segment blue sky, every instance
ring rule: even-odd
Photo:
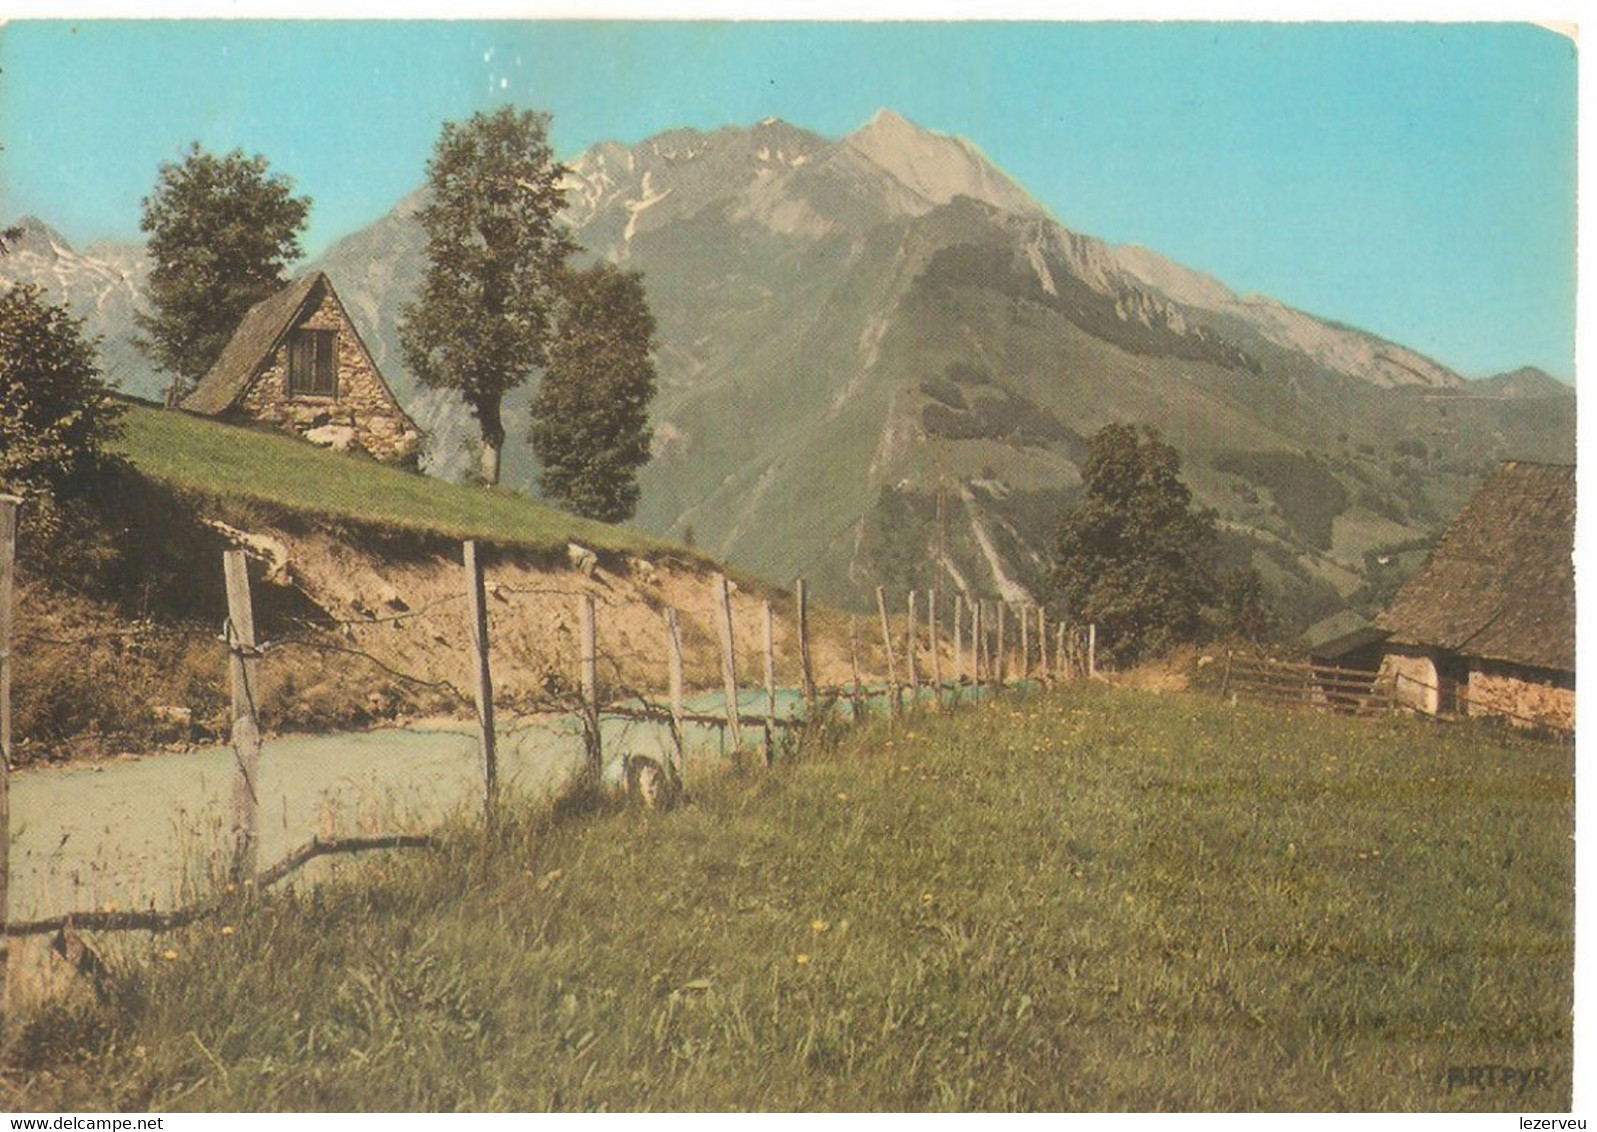
[[[1144,244],[1227,282],[1390,337],[1473,376],[1533,363],[1569,380],[1574,374],[1576,52],[1568,39],[1525,24],[652,23],[432,23],[184,21],[15,22],[0,29],[0,218],[36,213],[79,244],[102,238],[137,239],[139,209],[161,162],[179,158],[189,142],[261,153],[316,201],[306,245],[310,253],[383,214],[419,184],[440,124],[507,101],[552,112],[557,151],[568,159],[598,140],[638,141],[667,127],[748,124],[771,114],[834,137],[856,128],[886,105],[928,128],[969,137],[1069,226],[1113,241]]]

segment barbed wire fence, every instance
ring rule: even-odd
[[[708,631],[671,605],[660,604],[652,627],[630,620],[644,644],[631,643],[618,614],[628,605],[593,580],[566,586],[514,586],[491,577],[475,540],[462,544],[463,586],[412,607],[395,595],[384,610],[357,608],[360,616],[278,616],[279,631],[263,639],[257,628],[247,549],[235,547],[222,554],[227,614],[218,630],[147,623],[75,633],[16,632],[14,604],[18,500],[0,495],[0,1021],[3,1026],[9,939],[54,933],[64,956],[78,931],[171,930],[224,911],[240,890],[258,892],[320,857],[438,845],[434,833],[381,830],[318,834],[269,865],[261,866],[263,667],[297,655],[346,661],[420,697],[435,711],[475,723],[482,820],[490,827],[501,818],[500,742],[504,735],[537,729],[578,739],[577,786],[601,790],[608,780],[647,803],[681,794],[689,775],[690,728],[714,736],[722,759],[750,754],[767,767],[802,741],[805,729],[882,712],[890,719],[1024,683],[1087,676],[1093,670],[1091,629],[1049,624],[1042,609],[909,590],[901,614],[890,614],[885,589],[877,590],[881,634],[874,641],[858,615],[848,616],[848,677],[827,682],[818,679],[808,586],[798,579],[786,612],[718,574],[708,589]],[[10,916],[10,769],[14,763],[11,685],[14,649],[69,649],[111,640],[133,649],[193,647],[225,673],[227,746],[233,757],[224,889],[171,909],[90,909],[15,921]],[[430,640],[440,660],[415,666],[373,642],[376,631],[395,625]],[[567,602],[574,617],[556,616],[541,642],[516,633],[493,634],[494,621],[535,622],[550,602]],[[638,752],[645,729],[665,738],[652,755]],[[779,679],[779,638],[792,658],[786,686]],[[710,691],[702,674],[718,669],[720,688]],[[516,675],[495,682],[496,667]],[[689,684],[689,663],[702,678]]]

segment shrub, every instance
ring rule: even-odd
[[[0,490],[36,498],[47,514],[56,501],[83,494],[107,462],[106,445],[119,434],[118,419],[122,410],[98,372],[94,343],[82,336],[81,323],[63,308],[46,302],[39,287],[21,284],[0,295]]]

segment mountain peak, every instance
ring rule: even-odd
[[[867,122],[855,134],[884,131],[930,133],[890,108],[883,107],[877,110]]]
[[[1574,387],[1560,380],[1536,366],[1525,366],[1512,371],[1485,378],[1472,383],[1475,389],[1487,394],[1504,398],[1532,398],[1574,396]]]
[[[889,108],[879,109],[866,124],[843,140],[843,146],[885,171],[933,206],[948,203],[958,196],[967,196],[1005,210],[1032,216],[1046,216],[1046,211],[972,144],[957,136],[942,134],[922,128]]]
[[[28,251],[51,259],[73,254],[73,250],[63,235],[36,216],[26,215],[14,223],[21,235],[12,249],[16,251]]]

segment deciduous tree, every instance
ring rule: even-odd
[[[586,270],[566,272],[561,279],[558,323],[548,349],[547,367],[532,404],[531,443],[542,466],[538,484],[545,494],[579,515],[612,522],[632,517],[640,494],[636,474],[649,459],[651,434],[647,413],[657,385],[652,355],[656,325],[648,306],[641,276],[602,262]]]
[[[1100,635],[1123,660],[1157,653],[1178,642],[1196,638],[1203,628],[1203,609],[1214,601],[1215,528],[1212,514],[1192,509],[1190,491],[1179,477],[1179,454],[1151,428],[1111,423],[1090,438],[1083,469],[1084,498],[1063,517],[1049,584],[1059,611],[1074,620],[1097,623]]]
[[[140,343],[155,363],[175,377],[169,400],[175,399],[209,370],[249,308],[283,286],[285,268],[302,254],[299,241],[311,207],[310,198],[293,196],[291,180],[271,173],[264,156],[246,157],[239,149],[219,158],[194,143],[182,161],[161,164],[156,190],[143,201],[142,230],[149,234],[148,249],[153,265],[149,279],[153,310],[136,316],[144,336]]]
[[[431,388],[457,390],[477,419],[483,444],[480,479],[497,484],[505,431],[502,414],[503,395],[524,383],[546,360],[557,281],[575,245],[556,221],[564,202],[564,166],[555,160],[547,136],[549,115],[507,107],[457,123],[445,123],[428,168],[429,199],[417,216],[426,234],[428,265],[417,300],[404,309],[401,336],[406,364],[420,381]]]
[[[118,435],[122,404],[114,400],[98,370],[94,343],[82,336],[81,321],[43,298],[43,292],[34,285],[11,286],[0,298],[0,491],[35,497],[48,506],[49,500],[80,491],[105,460],[107,444]]]

